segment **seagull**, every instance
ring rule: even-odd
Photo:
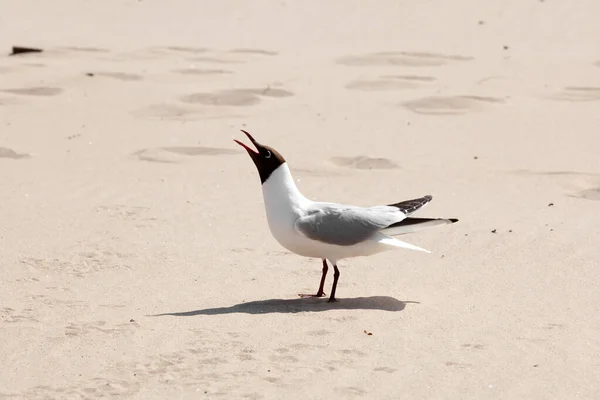
[[[335,297],[337,285],[340,275],[337,263],[341,260],[354,257],[367,256],[386,251],[401,248],[431,253],[417,246],[398,240],[395,236],[414,232],[434,226],[455,223],[459,219],[449,218],[415,218],[409,216],[433,200],[431,195],[387,205],[364,207],[327,202],[312,201],[303,195],[296,185],[287,163],[283,156],[272,147],[259,143],[246,130],[241,130],[256,147],[256,151],[238,140],[233,140],[246,150],[256,167],[260,178],[267,221],[271,234],[282,247],[300,256],[322,259],[322,274],[318,291],[315,295],[300,294],[301,297],[323,297],[325,280],[328,270],[327,260],[334,267],[334,279],[328,302],[338,301]]]

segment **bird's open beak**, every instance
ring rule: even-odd
[[[260,154],[243,143],[239,141],[234,139],[234,141],[245,149],[252,158],[253,160]],[[259,148],[259,144],[258,143],[249,133],[244,130],[240,130],[247,136],[257,149]]]

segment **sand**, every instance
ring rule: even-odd
[[[237,399],[596,399],[600,397],[600,228],[600,3],[591,0],[423,1],[196,1],[19,1],[0,1],[0,186],[0,399],[122,398],[127,399]],[[340,262],[339,303],[297,298],[298,293],[317,291],[321,261],[301,258],[280,247],[268,231],[257,172],[247,154],[231,140],[243,139],[242,128],[284,154],[302,192],[312,199],[367,205],[384,204],[431,194],[435,199],[417,216],[460,218],[460,222],[403,237],[406,241],[431,250],[431,254],[402,250]],[[13,45],[43,48],[44,53],[8,56]]]

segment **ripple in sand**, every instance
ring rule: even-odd
[[[186,103],[217,106],[221,105],[226,106],[250,106],[260,103],[260,97],[277,97],[279,98],[293,96],[291,92],[281,89],[267,87],[263,89],[247,89],[227,90],[205,93],[198,93],[182,96],[181,101]]]
[[[143,149],[133,153],[139,160],[144,161],[162,163],[178,163],[182,158],[177,156],[208,156],[231,155],[240,153],[232,149],[221,148],[217,147],[199,146],[174,146],[172,147],[164,147],[147,149]]]
[[[61,93],[63,89],[51,87],[30,87],[28,88],[24,88],[6,89],[2,90],[2,92],[20,95],[35,96],[48,97],[57,95]]]
[[[153,104],[131,112],[133,115],[140,118],[145,118],[159,120],[175,120],[182,121],[216,119],[231,119],[244,118],[244,116],[239,114],[225,113],[220,112],[216,113],[214,108],[210,114],[207,109],[200,109],[191,106],[187,107],[179,105],[169,104]]]
[[[168,104],[153,104],[155,105],[150,105],[138,110],[133,112],[133,115],[140,117],[154,118],[159,119],[185,119],[191,115],[201,113],[199,110],[195,110],[190,108],[185,108],[180,106]]]
[[[278,54],[278,52],[266,50],[258,49],[244,48],[240,48],[238,49],[234,49],[230,51],[231,53],[252,54],[259,55],[274,56]]]
[[[393,79],[398,79],[407,81],[426,82],[432,82],[436,80],[436,78],[434,77],[429,76],[413,75],[383,75],[382,78]]]
[[[452,62],[473,60],[473,58],[459,55],[450,55],[422,52],[401,52],[380,52],[363,55],[344,56],[335,61],[339,64],[349,66],[411,66],[416,67],[439,66]]]
[[[59,50],[65,50],[77,52],[92,53],[107,53],[110,51],[109,50],[101,48],[94,47],[76,46],[62,46],[64,47],[59,47]]]
[[[229,90],[227,91],[220,91],[208,93],[197,93],[183,96],[180,98],[182,102],[192,104],[219,106],[252,106],[260,103],[260,98],[254,94],[246,92],[242,90]]]
[[[583,190],[575,194],[573,197],[576,197],[587,200],[600,201],[600,187],[594,187],[596,188],[592,188],[584,190]]]
[[[204,156],[221,155],[238,154],[239,152],[231,149],[215,147],[201,146],[177,146],[173,147],[162,147],[163,150],[178,154],[192,156]]]
[[[32,157],[28,154],[24,153],[18,153],[11,149],[10,148],[0,147],[0,158],[17,159],[21,159],[28,158]]]
[[[332,177],[341,177],[345,175],[339,171],[310,169],[308,168],[294,168],[294,174],[298,176],[305,177],[327,178]]]
[[[252,93],[260,96],[273,97],[290,97],[294,95],[292,92],[286,90],[275,88],[269,87],[259,89],[240,89],[243,91],[248,93]]]
[[[226,74],[230,74],[233,72],[232,71],[221,69],[209,69],[189,68],[186,68],[182,69],[177,69],[172,71],[179,74],[188,75],[213,75]]]
[[[122,81],[139,81],[143,79],[143,76],[141,75],[131,73],[113,72],[94,72],[93,74],[94,76],[105,77],[114,79]]]
[[[425,76],[397,75],[399,76],[391,75],[387,75],[376,79],[364,79],[352,81],[346,85],[346,88],[352,90],[371,91],[394,90],[399,90],[415,88],[426,82],[434,81],[436,78]]]
[[[348,168],[361,169],[396,169],[400,167],[388,159],[384,158],[375,158],[364,156],[358,156],[356,157],[334,157],[330,159],[335,165]]]
[[[178,46],[167,46],[163,47],[157,47],[153,49],[160,50],[164,50],[178,53],[197,54],[206,52],[210,49],[200,47]]]
[[[600,87],[564,87],[562,91],[554,95],[550,96],[552,99],[576,102],[581,102],[600,101]]]
[[[489,105],[503,103],[502,99],[492,97],[474,96],[431,96],[412,100],[402,103],[402,106],[413,112],[421,114],[438,115],[452,115],[463,114],[483,110]]]
[[[240,64],[244,63],[244,61],[228,59],[215,57],[206,57],[202,56],[204,57],[195,57],[187,59],[190,61],[207,63],[226,64]]]

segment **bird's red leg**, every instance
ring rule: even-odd
[[[340,274],[339,269],[338,271],[337,265],[334,265],[334,280],[333,282],[331,294],[329,299],[328,302],[336,302],[335,295],[337,284]]]
[[[328,270],[328,265],[326,259],[323,259],[322,275],[319,288],[317,293],[316,295],[317,297],[321,297],[325,295],[324,290],[324,285],[326,277]]]
[[[319,288],[317,293],[315,295],[299,294],[300,297],[321,297],[325,296],[324,289],[324,285],[326,277],[328,270],[328,266],[326,260],[327,259],[323,259],[322,275]]]

